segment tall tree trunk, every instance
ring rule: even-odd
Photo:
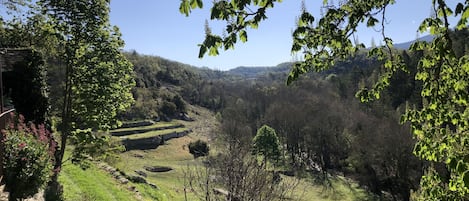
[[[68,137],[71,131],[71,123],[70,125],[71,117],[71,113],[72,91],[72,65],[67,63],[66,69],[65,76],[64,99],[62,111],[62,121],[59,127],[61,141],[60,146],[54,153],[55,161],[53,174],[50,181],[48,185],[48,193],[47,191],[48,196],[52,196],[56,199],[62,198],[62,187],[58,181],[58,177],[61,170],[67,142]]]

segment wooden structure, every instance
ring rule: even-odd
[[[6,71],[11,71],[13,68],[13,66],[16,62],[23,61],[25,56],[31,53],[32,49],[28,48],[0,48],[0,75],[1,75]],[[3,94],[3,76],[0,76],[0,113],[3,113],[5,110],[4,105]]]

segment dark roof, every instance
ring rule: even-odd
[[[31,54],[34,51],[30,48],[0,48],[0,66],[2,69],[2,71],[8,71],[12,70],[13,66],[16,62],[23,61],[26,56]]]

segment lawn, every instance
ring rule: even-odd
[[[79,166],[68,163],[63,166],[59,179],[59,180],[64,187],[64,196],[66,201],[90,201],[95,200],[118,201],[131,201],[136,200],[136,196],[134,192],[127,190],[125,186],[118,183],[107,173],[93,165],[86,170],[82,170]]]
[[[149,201],[168,201],[165,194],[159,190],[151,188],[150,186],[143,184],[135,184],[130,182],[126,184],[121,184],[109,173],[101,169],[93,162],[88,169],[84,170],[78,166],[70,163],[65,163],[59,176],[59,181],[63,186],[65,201],[132,201],[136,200]],[[139,193],[129,190],[132,186],[136,187]],[[70,155],[67,151],[65,155]]]
[[[372,195],[361,188],[355,182],[340,176],[330,176],[328,185],[320,184],[311,181],[311,179],[304,179],[300,180],[294,191],[294,199],[292,200],[307,201],[315,200],[322,201],[369,201],[376,200]],[[283,178],[288,180],[292,178],[285,177]]]

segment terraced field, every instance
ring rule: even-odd
[[[175,128],[181,128],[185,126],[181,124],[174,122],[157,122],[159,123],[152,122],[152,124],[151,125],[143,126],[138,126],[121,128],[113,130],[110,131],[111,135],[116,136],[123,136],[131,134],[136,134],[143,133],[151,131],[165,130]],[[148,121],[144,120],[139,122],[150,122],[152,121]],[[138,124],[138,122],[135,123]]]
[[[110,134],[121,141],[128,151],[137,149],[139,150],[154,149],[163,144],[168,140],[175,138],[183,137],[191,132],[191,130],[187,128],[179,122],[175,121],[169,122],[157,122],[157,123],[147,120],[142,121],[138,122],[125,123],[125,128],[116,129],[110,131]]]
[[[137,139],[148,138],[158,136],[166,135],[172,133],[179,133],[184,131],[188,131],[188,129],[186,128],[175,128],[173,129],[157,130],[153,131],[149,131],[144,133],[128,135],[119,137],[119,138],[124,139]]]
[[[217,121],[212,113],[207,110],[198,108],[191,106],[189,115],[196,121],[181,121],[177,120],[170,122],[159,122],[149,125],[148,122],[142,125],[142,121],[127,122],[126,128],[122,128],[111,131],[115,138],[121,140],[125,145],[125,141],[149,141],[148,139],[174,135],[174,133],[178,133],[187,132],[187,134],[176,138],[166,139],[154,149],[130,149],[120,154],[120,160],[113,166],[128,175],[140,177],[144,179],[149,183],[155,184],[159,189],[157,194],[164,198],[161,200],[175,200],[173,201],[185,200],[185,195],[190,200],[197,200],[193,192],[188,191],[184,196],[184,172],[189,165],[196,165],[201,164],[200,160],[194,160],[193,156],[189,153],[187,146],[190,142],[200,139],[210,142],[209,135],[214,133],[217,126]],[[148,171],[149,167],[166,167],[172,170],[163,172],[154,172]],[[154,189],[150,188],[145,189],[140,188],[142,195],[149,193],[153,193]],[[133,132],[133,134],[118,136],[115,133],[126,132]]]
[[[151,129],[177,125],[183,125],[182,127],[148,131],[140,133],[117,137],[122,140],[136,140],[152,138],[182,131],[193,131],[186,135],[165,141],[155,149],[135,149],[126,151],[120,154],[120,160],[113,166],[127,175],[144,179],[148,183],[155,184],[159,190],[154,189],[142,184],[139,189],[143,196],[149,196],[155,193],[159,200],[172,200],[176,201],[191,200],[199,200],[199,196],[189,189],[184,189],[185,175],[189,167],[194,167],[202,164],[201,160],[195,160],[188,150],[187,145],[191,142],[200,139],[207,141],[211,144],[211,154],[216,154],[216,148],[215,141],[211,139],[217,131],[217,122],[214,115],[205,110],[197,110],[197,115],[190,115],[196,120],[191,122],[178,121],[168,122],[159,122],[155,124],[122,129],[116,131],[134,131]],[[315,200],[328,201],[343,200],[347,201],[370,200],[374,200],[364,190],[357,186],[354,182],[350,182],[343,178],[335,177],[332,180],[331,187],[327,188],[321,185],[314,184],[307,179],[302,179],[296,188],[292,200],[306,201]],[[169,168],[171,171],[157,172],[152,172],[148,170],[152,167],[158,167]]]

